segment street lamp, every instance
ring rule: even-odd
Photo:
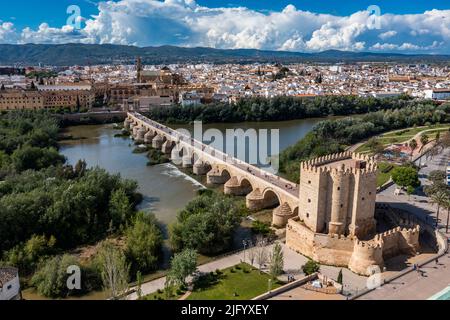
[[[244,248],[244,261],[245,263],[246,254],[246,250],[247,242],[244,238],[243,242]]]

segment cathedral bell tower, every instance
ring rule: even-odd
[[[137,77],[137,83],[141,83],[142,81],[141,82],[142,78],[141,76],[142,70],[142,66],[141,57],[137,57],[136,61]]]

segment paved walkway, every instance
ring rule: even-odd
[[[284,244],[282,244],[284,256],[284,269],[286,273],[292,275],[297,279],[304,277],[304,275],[300,268],[309,260],[307,258],[286,247]],[[248,250],[246,250],[244,255],[244,251],[237,254],[231,255],[223,258],[200,266],[198,270],[206,273],[224,269],[234,266],[245,260],[245,262],[249,263],[249,259]],[[349,270],[344,268],[343,271],[343,277],[346,288],[346,290],[354,292],[365,289],[367,278],[355,274]],[[165,277],[146,283],[141,286],[142,294],[145,295],[151,294],[155,292],[159,289],[163,289],[167,277]],[[336,280],[341,268],[329,266],[321,266],[320,272],[324,275],[335,280]],[[136,300],[138,296],[134,293],[128,296],[127,300]],[[269,254],[272,249],[272,245],[266,247]],[[285,275],[280,280],[287,280],[287,275]],[[258,267],[255,262],[254,266]],[[265,267],[263,270],[267,271]]]
[[[381,192],[377,196],[377,202],[386,203],[395,208],[406,210],[420,218],[429,221],[429,224],[433,224],[436,219],[436,207],[425,194],[421,191],[414,195],[408,196],[404,191],[402,195],[395,196],[394,192],[397,187],[394,185]],[[450,160],[450,148],[446,148],[440,155],[426,161],[424,157],[421,161],[423,167],[424,163],[426,165],[420,170],[419,175],[422,185],[429,185],[430,183],[427,178],[428,174],[432,171],[437,170],[445,171],[447,164]],[[447,213],[444,209],[441,209],[439,220],[439,225],[441,232],[445,232],[445,228]],[[415,163],[419,163],[418,159]]]
[[[438,292],[450,285],[450,254],[448,253],[439,259],[439,263],[431,262],[421,268],[421,272],[410,272],[392,282],[374,290],[358,299],[369,300],[395,299],[404,300],[427,299]],[[410,202],[407,195],[394,196],[394,191],[396,187],[392,186],[377,195],[377,202],[384,202],[394,207],[406,210],[422,219],[426,219],[432,224],[436,219],[436,208],[423,193],[412,196]],[[447,164],[450,159],[450,147],[441,154],[432,160],[428,160],[425,167],[420,170],[420,180],[424,186],[430,183],[426,178],[429,173],[434,170],[445,170]],[[446,212],[441,211],[439,225],[441,232],[445,232],[444,228],[446,220]],[[445,235],[449,237],[450,233]],[[424,164],[424,159],[421,163]]]
[[[386,284],[381,287],[376,289],[361,297],[357,300],[424,300],[441,291],[450,285],[450,254],[446,254],[445,256],[440,258],[438,264],[432,262],[420,268],[420,272],[411,272],[397,279],[390,283]]]

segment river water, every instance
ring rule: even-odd
[[[139,185],[139,192],[143,194],[144,199],[139,209],[153,212],[161,223],[166,226],[175,220],[177,212],[184,208],[186,204],[196,196],[198,190],[204,187],[202,183],[185,174],[172,164],[163,164],[150,167],[146,165],[148,160],[145,154],[133,154],[134,145],[131,139],[113,137],[120,131],[115,130],[113,125],[103,125],[77,126],[67,128],[65,134],[72,135],[74,139],[61,142],[61,153],[66,156],[68,163],[73,165],[80,159],[85,159],[89,167],[99,166],[111,173],[120,173],[123,178],[136,180]],[[279,129],[279,147],[280,151],[294,144],[308,133],[316,123],[324,119],[304,119],[300,120],[281,122],[247,123],[231,124],[212,124],[203,126],[204,132],[212,127],[225,133],[226,129],[234,129],[239,128],[246,129],[253,128],[257,130],[262,129]],[[186,129],[192,131],[193,127],[189,125]]]

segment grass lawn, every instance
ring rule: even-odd
[[[268,291],[268,281],[270,278],[269,274],[263,273],[247,264],[243,263],[228,269],[222,270],[220,274],[215,273],[206,275],[198,281],[193,292],[188,298],[188,300],[249,300]],[[276,282],[272,284],[272,289],[280,287],[282,283]]]
[[[381,162],[378,164],[379,172],[377,178],[377,186],[380,187],[387,182],[388,182],[391,176],[392,169],[393,170],[396,166],[395,164],[391,164],[386,162]]]
[[[165,295],[163,290],[159,291],[142,297],[142,300],[166,300]],[[176,292],[174,292],[174,296],[173,296],[168,300],[177,300],[181,298],[184,294],[186,292],[180,291]]]
[[[382,145],[387,146],[392,144],[405,143],[411,139],[420,132],[425,131],[424,134],[427,134],[432,140],[437,132],[443,132],[449,130],[450,126],[449,124],[437,124],[435,125],[409,128],[401,130],[391,131],[381,135],[377,139]],[[369,148],[366,143],[357,149],[356,152],[360,153],[364,153],[369,152]]]

